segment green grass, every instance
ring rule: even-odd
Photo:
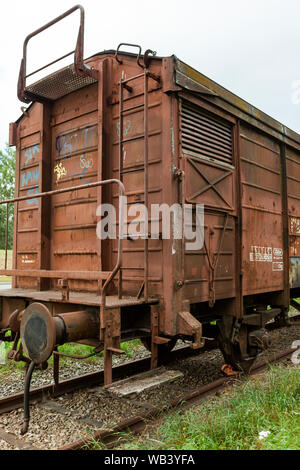
[[[58,349],[61,353],[78,356],[86,356],[93,353],[94,348],[93,347],[76,343],[68,343],[61,346],[60,345]],[[140,340],[132,340],[132,341],[121,343],[121,349],[125,350],[125,355],[129,358],[134,357],[136,350],[140,348],[141,344]],[[8,360],[7,361],[6,365],[0,365],[0,375],[11,371],[16,369],[23,370],[25,367],[25,363]],[[104,355],[103,351],[98,354],[90,358],[84,359],[84,361],[91,363],[97,363]],[[62,356],[60,359],[60,366],[63,367],[67,365],[70,361],[74,361],[76,359],[66,358]],[[13,343],[5,343],[7,353],[11,348]],[[49,358],[48,363],[50,366],[53,365],[53,355]]]
[[[94,348],[90,346],[83,345],[76,343],[68,343],[61,346],[59,346],[58,350],[63,353],[78,356],[85,356],[93,353]],[[125,355],[129,358],[133,357],[136,349],[140,344],[140,340],[135,340],[127,342],[121,343],[121,349],[125,351]],[[96,355],[90,358],[84,360],[86,361],[94,363],[100,360],[98,359],[104,357],[104,353],[103,351]],[[60,362],[62,366],[66,364],[66,362],[72,360],[67,358],[61,357]],[[53,356],[50,357],[49,362],[51,365],[53,362]]]
[[[0,269],[5,269],[5,250],[0,250]],[[7,268],[10,269],[11,269],[12,265],[12,250],[8,250],[8,258]],[[0,282],[11,282],[11,277],[1,276],[0,277]]]
[[[5,250],[0,250],[0,269],[5,269]],[[7,252],[7,256],[8,264],[7,262],[8,269],[10,269],[12,265],[12,250],[8,250]]]
[[[234,388],[217,398],[213,398],[201,405],[185,412],[172,413],[166,417],[163,424],[155,431],[151,430],[151,436],[143,436],[138,440],[129,436],[129,441],[122,445],[122,449],[153,450],[157,449],[170,450],[276,450],[291,449],[295,450],[300,448],[300,370],[296,368],[271,367],[269,372],[260,378],[250,379],[243,385]],[[260,440],[258,434],[263,431],[271,432],[266,438]],[[97,450],[98,445],[93,442],[92,447]]]

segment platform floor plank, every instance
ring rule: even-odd
[[[1,297],[20,298],[24,298],[37,301],[50,302],[63,302],[61,291],[50,290],[48,291],[37,291],[29,289],[15,288],[4,290],[1,291]],[[100,306],[102,297],[94,293],[86,292],[78,292],[70,291],[69,298],[69,300],[64,303],[72,304],[76,304],[94,306]],[[142,298],[138,299],[135,297],[131,297],[125,296],[120,300],[117,295],[114,296],[106,296],[106,306],[110,308],[132,306],[144,304],[145,300]],[[157,303],[157,299],[152,298],[147,300],[147,304]]]

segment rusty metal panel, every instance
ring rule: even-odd
[[[174,112],[171,108],[178,99],[163,93],[160,83],[148,76],[147,130],[148,144],[147,164],[145,164],[145,76],[133,57],[123,55],[121,64],[112,59],[109,78],[112,90],[108,96],[104,86],[102,99],[107,108],[105,134],[99,135],[99,124],[104,118],[99,111],[98,84],[91,84],[60,98],[53,103],[48,129],[52,144],[49,177],[50,189],[54,190],[97,181],[106,178],[119,178],[125,185],[129,208],[145,202],[147,196],[148,204],[176,203],[205,204],[205,246],[200,250],[193,252],[184,251],[183,244],[176,242],[176,256],[172,256],[173,240],[148,240],[148,275],[151,295],[160,295],[168,306],[164,314],[163,323],[165,331],[173,333],[179,302],[209,302],[212,306],[217,299],[232,299],[238,296],[239,258],[239,182],[235,136],[237,132],[234,118],[216,106],[207,94],[204,99],[191,96],[189,104],[185,98]],[[241,122],[240,148],[243,224],[243,295],[250,295],[283,290],[284,286],[283,226],[282,179],[279,144],[275,139]],[[50,269],[58,271],[97,271],[105,267],[105,271],[111,271],[117,260],[117,240],[105,243],[105,252],[96,236],[96,209],[100,196],[95,188],[87,188],[80,191],[56,195],[51,199],[50,227]],[[41,105],[35,104],[18,124],[20,161],[17,175],[21,196],[41,189],[41,148],[43,140],[43,130],[41,120]],[[40,201],[34,200],[18,203],[17,249],[16,256],[18,269],[41,269]],[[291,286],[299,287],[300,231],[300,153],[287,147],[287,181],[290,229]],[[128,239],[123,242],[122,286],[124,295],[142,295],[145,276],[145,241]],[[97,291],[98,281],[78,280],[70,281],[70,288],[79,291]],[[113,187],[101,194],[104,202],[113,202],[118,214],[118,192]],[[153,61],[150,68],[152,73],[161,74],[161,61]],[[120,120],[120,80],[128,85],[123,88],[122,107],[122,126]],[[21,278],[19,287],[33,287],[34,280]],[[105,54],[91,61],[97,69],[105,58]],[[181,180],[171,172],[174,168],[183,172]],[[145,196],[145,168],[147,172],[147,193]],[[173,156],[180,152],[180,157],[177,162]],[[118,290],[116,277],[113,294]],[[51,281],[54,289],[57,281]]]
[[[289,224],[289,244],[290,248],[289,252],[290,258],[290,287],[300,287],[300,153],[295,150],[288,147],[286,153],[287,183],[288,204]]]
[[[241,174],[243,193],[242,203],[243,213],[243,291],[244,295],[273,291],[278,291],[284,289],[284,271],[283,252],[282,197],[280,151],[279,145],[276,141],[252,128],[242,124],[241,128],[240,143]]]
[[[9,146],[16,146],[17,144],[17,124],[15,123],[10,123],[9,126]]]
[[[19,168],[16,168],[16,177],[18,180],[18,196],[32,195],[36,193],[40,192],[40,173],[41,151],[41,140],[42,122],[41,118],[42,104],[33,105],[24,117],[19,126],[20,141],[18,142],[19,154]],[[16,269],[39,269],[39,263],[40,248],[39,241],[39,201],[35,199],[17,203],[16,244],[16,249],[14,253]],[[37,279],[23,278],[18,278],[18,287],[37,287]]]
[[[97,86],[92,86],[73,93],[59,100],[54,104],[52,112],[52,190],[59,189],[96,182],[98,178],[98,143]],[[96,211],[97,203],[96,188],[92,188],[67,194],[63,194],[52,197],[51,204],[51,215],[52,219],[51,228],[51,270],[63,270],[67,265],[69,270],[80,271],[101,270],[100,255],[100,242],[96,236]],[[70,281],[69,289],[80,290],[97,290],[98,286],[97,282],[79,281]],[[85,102],[85,110],[82,114],[80,103]]]
[[[183,204],[204,204],[205,216],[205,241],[203,249],[198,251],[184,251],[184,298],[192,302],[201,302],[208,301],[212,307],[217,299],[235,297],[236,273],[236,261],[235,257],[236,235],[234,216],[236,212],[236,172],[234,164],[233,135],[233,124],[220,116],[217,111],[213,114],[208,114],[201,105],[197,106],[183,100],[180,110],[181,146],[183,156],[181,166],[184,173],[183,184]]]
[[[205,218],[205,239],[206,243],[202,250],[198,251],[185,251],[185,268],[184,291],[184,297],[192,302],[210,302],[214,303],[215,300],[235,297],[235,261],[236,254],[234,249],[236,236],[234,218],[229,216],[226,222],[226,217],[222,214],[212,214],[206,211]],[[211,265],[218,260],[216,263],[214,273]]]
[[[213,161],[210,162],[191,155],[185,155],[184,160],[184,165],[186,177],[186,202],[190,204],[205,204],[206,207],[221,209],[225,211],[234,211],[235,205],[234,168],[222,166],[217,164]]]
[[[112,158],[112,176],[121,180],[125,184],[127,200],[127,210],[134,210],[137,204],[147,204],[149,208],[154,204],[161,204],[163,183],[162,174],[162,111],[161,86],[154,80],[148,77],[147,110],[147,131],[148,147],[147,164],[145,160],[145,79],[141,69],[133,58],[125,58],[120,68],[117,62],[113,62],[113,73],[112,124],[110,147]],[[124,240],[122,276],[122,286],[125,294],[137,295],[143,287],[145,276],[145,263],[147,263],[149,283],[151,287],[151,295],[158,292],[162,293],[162,266],[163,240],[151,240],[147,241],[149,254],[148,263],[145,259],[145,241],[140,239]],[[132,77],[138,77],[129,82],[130,91],[123,87],[122,94],[122,130],[120,120],[120,80],[127,80]],[[112,256],[111,263],[114,264],[117,256],[117,239],[112,242]],[[151,72],[160,74],[161,63],[151,65]],[[112,200],[118,213],[118,194],[113,191]],[[128,225],[137,217],[128,215]],[[146,176],[148,189],[145,195],[145,174]],[[151,223],[151,213],[148,214],[149,224]]]
[[[103,118],[99,115],[98,83],[61,97],[53,103],[48,128],[52,141],[52,154],[48,178],[51,190],[59,189],[92,182],[102,178],[102,162],[98,159],[99,123]],[[49,237],[50,247],[50,270],[64,271],[66,264],[69,270],[79,271],[100,270],[102,258],[100,243],[96,236],[96,208],[99,197],[96,189],[86,189],[72,193],[55,195],[51,199],[51,211],[47,222],[52,229]],[[144,104],[144,82],[143,78],[131,84],[134,93],[129,93],[125,90],[122,152],[124,157],[122,164],[122,179],[126,185],[129,204],[145,201],[144,186],[145,181],[144,162],[145,139]],[[20,195],[40,192],[41,148],[42,124],[41,119],[41,105],[35,104],[30,110],[30,115],[21,119],[19,126],[20,135],[23,140],[20,155],[21,166],[19,173]],[[150,76],[148,80],[148,101],[147,112],[148,127],[147,134],[149,151],[147,169],[149,185],[149,203],[162,203],[161,156],[161,88],[158,82]],[[120,136],[118,89],[120,79],[140,74],[140,69],[133,58],[128,58],[121,67],[113,60],[112,96],[103,96],[103,100],[111,107],[111,124],[105,138],[105,151],[100,157],[105,160],[104,169],[107,178],[120,175],[118,142]],[[39,200],[32,200],[18,203],[20,211],[17,241],[21,249],[17,256],[17,268],[39,269],[42,251],[37,247],[41,238],[40,227],[41,208]],[[125,246],[125,255],[123,264],[125,293],[130,291],[137,295],[143,281],[145,266],[145,254],[140,240],[128,242],[130,247]],[[162,240],[151,240],[149,244],[150,260],[148,271],[149,279],[158,290],[162,280]],[[77,290],[98,290],[98,282],[70,281],[70,288]],[[111,255],[107,257],[107,271],[113,268],[118,253],[114,242],[110,244]],[[111,199],[118,210],[118,195],[108,190],[105,194],[105,201]],[[21,283],[19,287],[32,287],[36,281],[29,279]],[[161,65],[159,61],[152,70],[159,74]],[[91,63],[96,67],[102,67],[95,58]],[[38,114],[36,127],[33,113]],[[56,281],[51,281],[52,287],[56,288]],[[42,86],[47,85],[47,79]]]

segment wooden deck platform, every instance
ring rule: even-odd
[[[70,291],[69,296],[69,300],[66,301],[62,300],[62,295],[61,291],[50,290],[48,291],[36,291],[31,289],[15,288],[0,291],[0,297],[19,298],[44,302],[52,302],[93,306],[101,306],[101,297],[95,293]],[[154,304],[159,301],[155,298],[151,298],[146,301],[142,298],[138,299],[135,297],[130,297],[126,296],[121,299],[120,300],[117,295],[114,296],[106,296],[106,306],[110,308],[119,307],[134,306],[144,304]]]

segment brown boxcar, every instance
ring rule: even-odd
[[[29,85],[26,73],[26,47],[31,35],[26,39],[18,89],[19,99],[30,104],[18,121],[10,125],[10,144],[17,147],[14,232],[13,268],[0,273],[13,276],[13,287],[1,293],[0,325],[3,339],[8,329],[12,330],[11,340],[21,335],[24,348],[30,359],[38,363],[46,362],[56,345],[69,341],[83,341],[105,351],[106,384],[112,381],[111,365],[112,355],[120,353],[120,341],[140,337],[152,351],[152,367],[156,366],[158,353],[172,348],[177,337],[190,339],[193,348],[203,347],[205,336],[217,337],[226,361],[235,367],[249,368],[259,352],[271,343],[264,326],[272,318],[287,324],[290,299],[300,294],[300,136],[228,91],[175,57],[156,57],[149,49],[143,56],[138,45],[137,52],[105,51],[83,61],[83,10],[74,64]],[[119,213],[119,195],[127,195],[127,209],[141,203],[150,208],[152,204],[204,204],[205,242],[201,250],[186,250],[186,240],[175,239],[176,221],[171,217],[171,239],[148,237],[100,240],[96,233],[99,216],[96,208],[102,203],[112,203]],[[20,359],[22,352],[13,350],[10,356]]]

